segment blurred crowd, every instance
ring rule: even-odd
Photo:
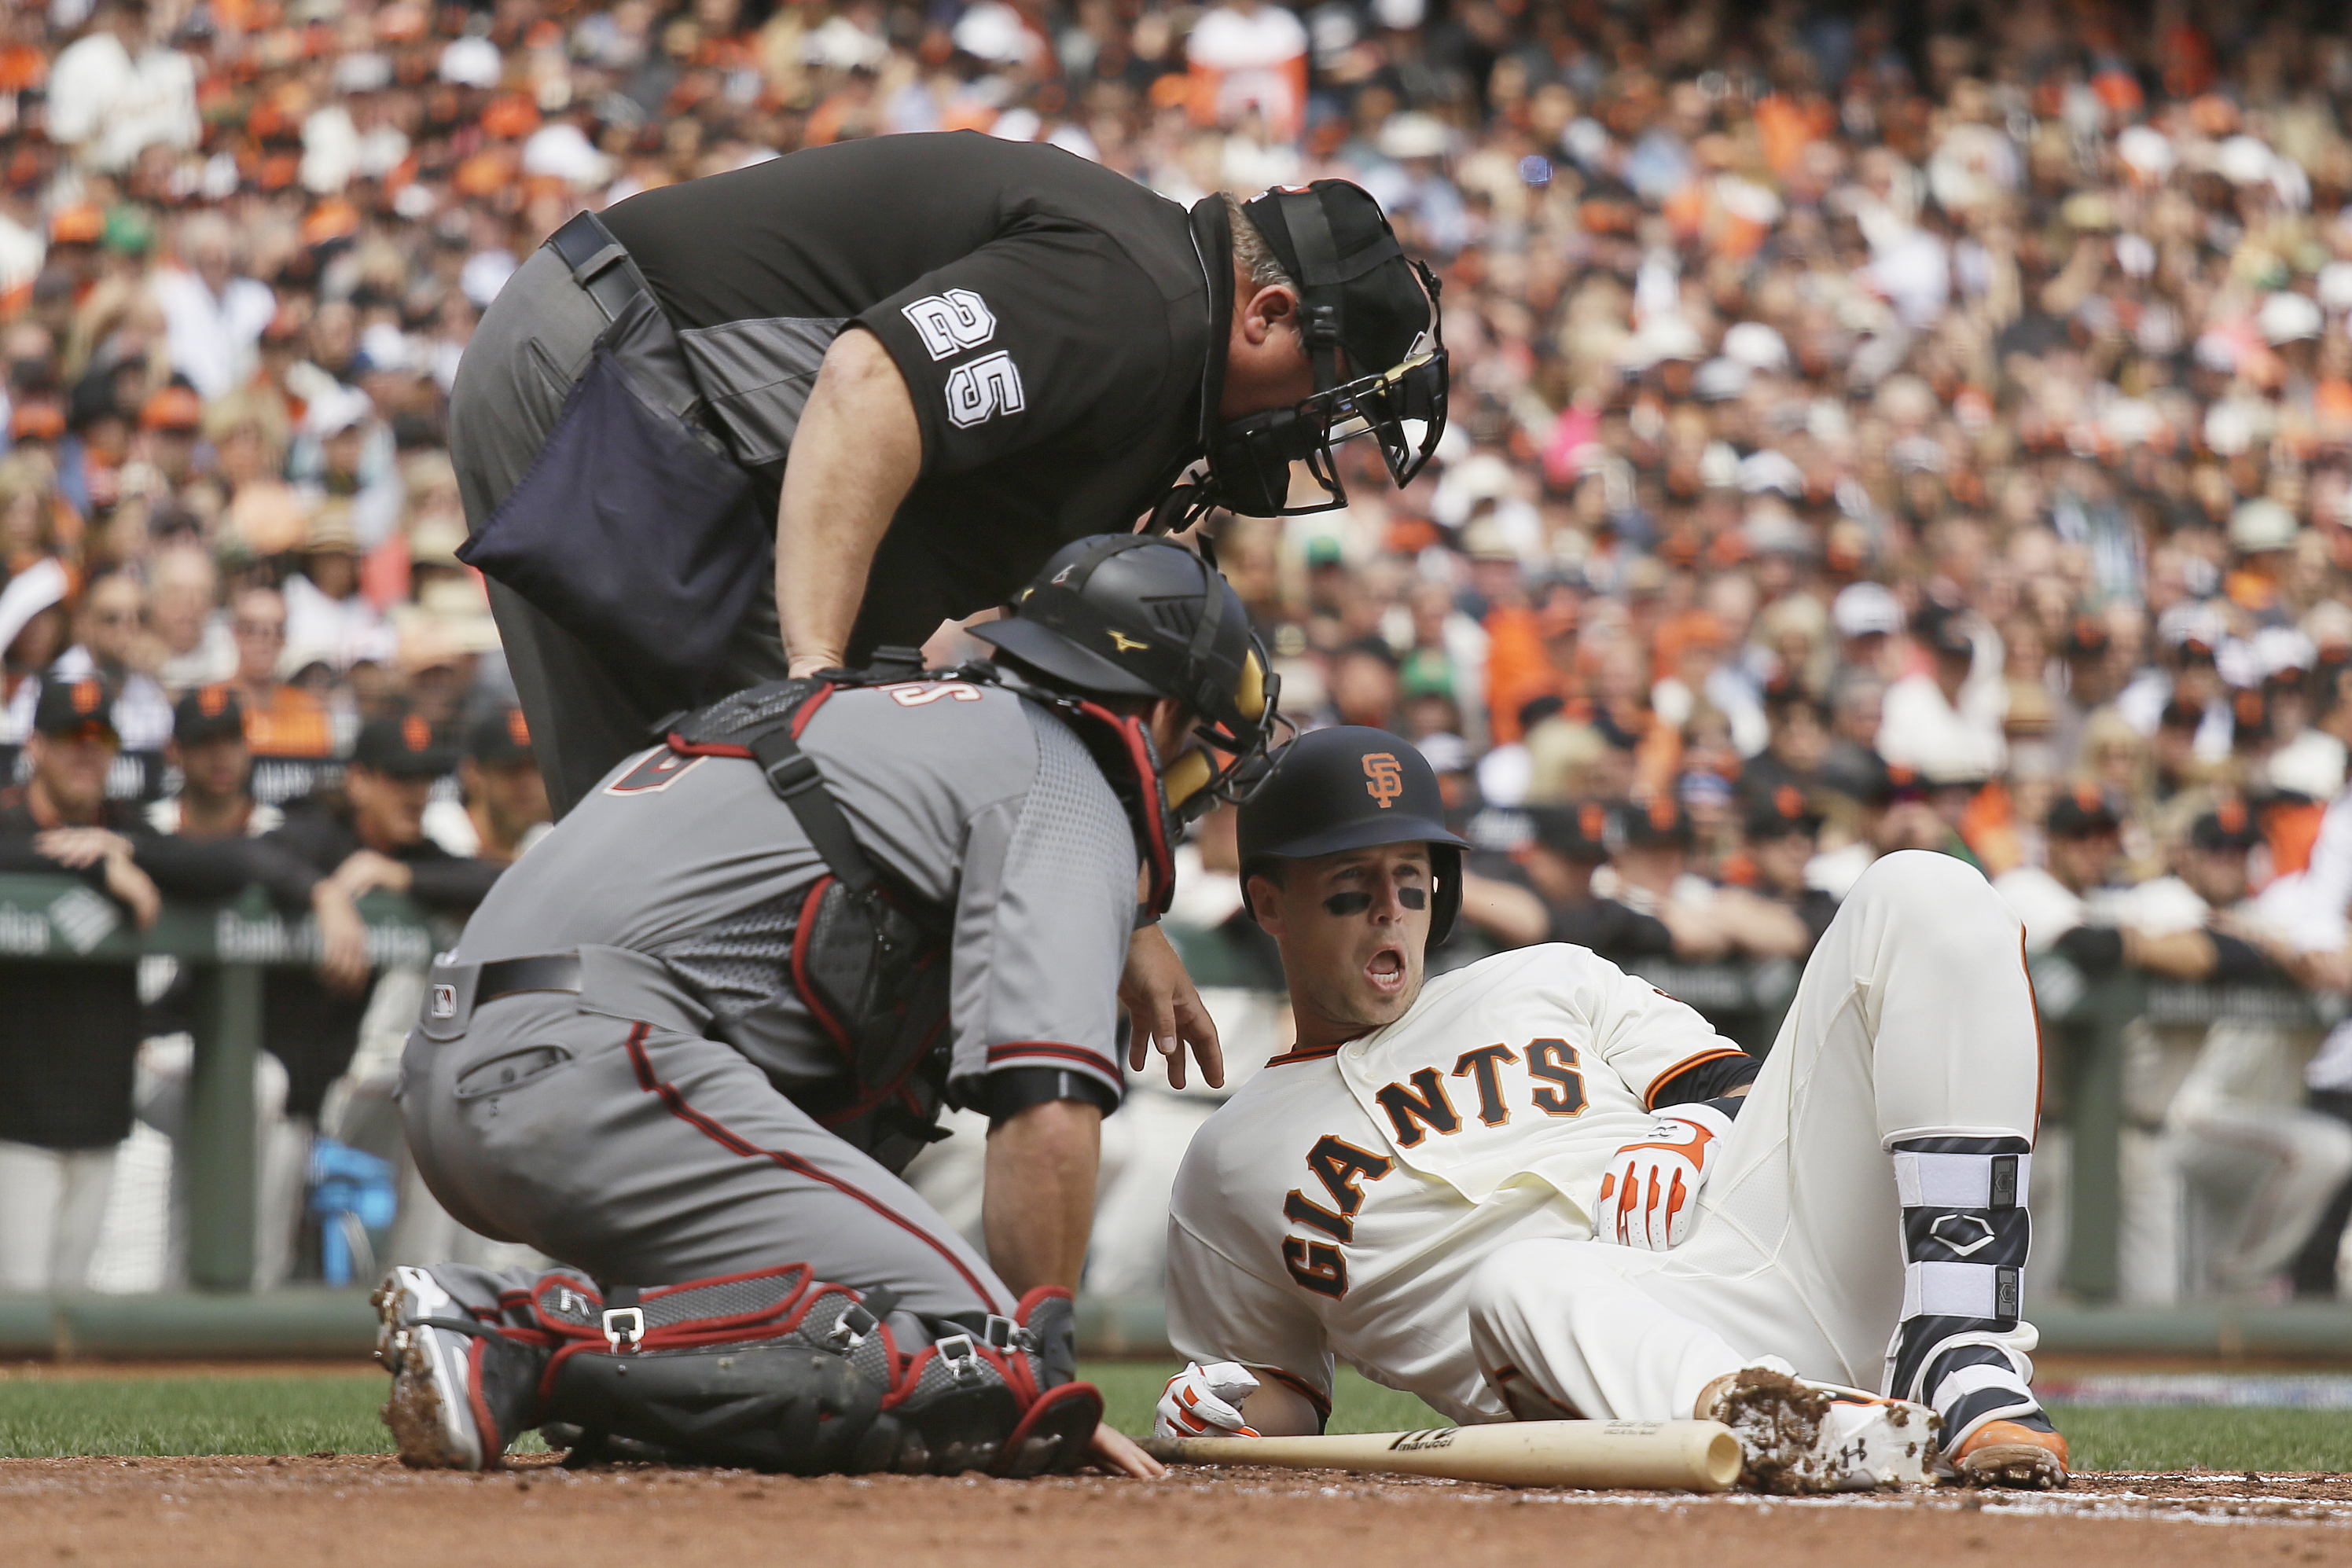
[[[444,853],[511,855],[534,817],[522,786],[496,794],[512,697],[445,453],[446,392],[473,322],[521,258],[581,207],[848,137],[956,128],[1055,144],[1185,201],[1333,174],[1360,181],[1444,278],[1454,418],[1437,463],[1402,494],[1352,454],[1349,506],[1280,523],[1214,517],[1222,559],[1274,650],[1296,717],[1390,727],[1424,748],[1477,843],[1470,924],[1489,946],[1568,938],[1628,961],[1800,961],[1872,857],[1921,847],[1979,863],[2025,917],[2029,947],[2078,969],[2345,989],[2343,915],[2326,825],[2352,738],[2352,37],[2326,7],[2169,0],[2146,7],[1987,0],[52,0],[0,13],[0,747],[29,789],[46,692],[97,682],[110,706],[104,794],[160,821],[331,801],[362,737],[401,769],[404,728],[446,770],[430,788]],[[2136,1057],[2134,1124],[2167,1162],[2147,1190],[2206,1187],[2294,1222],[2217,1231],[2205,1283],[2332,1291],[2352,1146],[2352,1035],[2315,1057],[2277,1041],[2228,1054],[2204,1036]],[[203,775],[173,736],[228,699],[248,758]],[[2242,1169],[2219,1174],[2235,1116],[2288,1130]],[[1192,852],[1216,889],[1220,828]]]

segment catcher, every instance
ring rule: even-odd
[[[1459,1419],[1720,1417],[1743,1437],[1754,1481],[1785,1490],[1837,1490],[1926,1478],[1929,1406],[1943,1425],[1943,1469],[1968,1479],[2047,1488],[2065,1481],[2066,1447],[2028,1389],[2035,1333],[2019,1315],[2039,1045],[2016,920],[1973,869],[1927,852],[1887,856],[1855,886],[1814,953],[1775,1049],[1759,1069],[1690,1009],[1580,948],[1553,945],[1505,953],[1424,983],[1424,950],[1445,937],[1459,904],[1462,841],[1444,829],[1434,776],[1410,745],[1381,731],[1348,727],[1309,733],[1284,750],[1238,821],[1245,897],[1281,950],[1298,1039],[1207,1121],[1178,1175],[1170,1225],[1168,1307],[1171,1340],[1192,1362],[1160,1403],[1160,1435],[1310,1433],[1327,1417],[1335,1356]]]
[[[1084,538],[1056,553],[1013,617],[983,627],[996,659],[944,675],[774,682],[667,722],[666,742],[622,762],[494,891],[436,967],[404,1061],[402,1108],[419,1174],[453,1217],[490,1238],[525,1241],[567,1266],[541,1275],[449,1266],[395,1269],[376,1295],[400,1454],[415,1467],[488,1469],[521,1431],[543,1426],[578,1456],[646,1450],[782,1471],[990,1469],[1011,1476],[1095,1459],[1140,1474],[1157,1467],[1100,1420],[1099,1396],[1074,1378],[1070,1294],[1092,1219],[1099,1118],[1117,1105],[1116,998],[1137,915],[1164,907],[1180,821],[1262,769],[1277,688],[1232,589],[1202,560],[1174,544],[1131,535]],[[988,1114],[987,1261],[897,1177],[945,1102]]]

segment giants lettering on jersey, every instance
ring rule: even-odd
[[[1285,1218],[1309,1226],[1341,1243],[1353,1239],[1353,1219],[1364,1201],[1359,1181],[1383,1179],[1393,1167],[1392,1158],[1362,1148],[1333,1134],[1320,1136],[1307,1156],[1307,1164],[1330,1202],[1328,1208],[1306,1197],[1302,1189],[1292,1188],[1284,1201]],[[1346,1260],[1336,1246],[1287,1237],[1281,1249],[1291,1278],[1304,1288],[1336,1300],[1345,1297],[1348,1287]]]
[[[1452,1136],[1466,1124],[1446,1090],[1446,1078],[1465,1080],[1476,1097],[1475,1118],[1480,1125],[1497,1128],[1511,1122],[1513,1092],[1524,1092],[1528,1104],[1549,1117],[1575,1117],[1589,1105],[1576,1050],[1559,1038],[1530,1040],[1524,1054],[1500,1042],[1461,1052],[1449,1071],[1434,1064],[1378,1089],[1372,1098],[1389,1118],[1397,1147],[1412,1149],[1431,1134]],[[1329,1201],[1327,1207],[1296,1187],[1285,1195],[1284,1219],[1321,1233],[1328,1241],[1287,1236],[1281,1244],[1285,1265],[1293,1281],[1310,1291],[1339,1301],[1348,1291],[1347,1260],[1339,1246],[1354,1240],[1354,1218],[1364,1199],[1359,1182],[1383,1179],[1394,1166],[1393,1159],[1327,1134],[1315,1142],[1306,1162]],[[1521,1074],[1505,1075],[1508,1067],[1523,1067]]]
[[[1432,1065],[1379,1089],[1372,1097],[1390,1118],[1398,1147],[1414,1148],[1432,1132],[1444,1136],[1458,1133],[1465,1124],[1450,1101],[1439,1067]],[[1572,1117],[1582,1113],[1588,1103],[1576,1050],[1562,1040],[1547,1038],[1528,1042],[1523,1071],[1532,1083],[1527,1098],[1533,1107],[1552,1117]],[[1476,1118],[1481,1124],[1492,1127],[1508,1124],[1512,1115],[1502,1068],[1521,1063],[1521,1055],[1507,1045],[1496,1044],[1462,1052],[1446,1076],[1473,1081],[1477,1097]]]

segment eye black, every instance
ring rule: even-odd
[[[1416,886],[1398,889],[1398,901],[1402,907],[1411,910],[1420,910],[1426,907],[1427,900],[1426,891]]]
[[[1360,890],[1335,894],[1325,900],[1323,905],[1328,914],[1337,917],[1344,917],[1362,914],[1370,907],[1371,895]]]

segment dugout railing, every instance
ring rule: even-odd
[[[314,916],[289,919],[275,911],[258,888],[215,904],[165,902],[152,928],[141,933],[121,905],[77,878],[62,875],[0,874],[0,966],[28,960],[119,964],[165,956],[194,971],[191,1031],[195,1039],[185,1125],[189,1178],[188,1273],[191,1284],[204,1291],[244,1291],[254,1277],[257,1147],[253,1073],[262,1044],[262,973],[268,967],[316,964],[320,944]],[[378,966],[427,966],[436,946],[453,943],[457,926],[429,920],[407,898],[378,890],[358,900],[371,960]]]

